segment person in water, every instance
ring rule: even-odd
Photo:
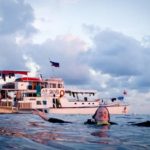
[[[107,107],[103,106],[102,106],[98,107],[98,108],[95,113],[92,117],[92,119],[88,119],[85,123],[84,121],[84,124],[92,124],[104,126],[105,125],[109,126],[110,125],[115,125],[118,123],[112,122],[110,120],[110,115],[108,110]],[[34,110],[33,114],[35,114],[39,116],[46,121],[48,121],[52,123],[71,123],[73,122],[65,121],[60,119],[54,118],[47,118],[49,117],[45,114],[46,113],[38,110]],[[131,125],[143,127],[150,127],[150,121],[143,121],[145,122],[135,123],[129,124]]]
[[[108,110],[107,107],[103,106],[102,106],[98,107],[98,108],[95,113],[92,117],[92,119],[88,119],[84,124],[90,124],[103,125],[101,126],[108,125],[115,125],[118,123],[112,122],[110,120],[110,115]],[[130,124],[130,125],[142,127],[150,127],[150,121],[142,121],[144,122],[134,123]]]
[[[54,118],[50,118],[44,113],[46,112],[40,111],[36,109],[36,110],[33,111],[33,114],[35,114],[39,116],[46,121],[53,123],[71,123],[73,122],[65,121],[60,119]]]
[[[98,126],[99,125],[110,125],[110,115],[108,109],[105,107],[100,106],[96,111],[94,115],[92,117]]]
[[[92,119],[88,119],[85,123],[86,124],[91,124],[104,125],[108,125],[115,124],[117,123],[110,122],[110,115],[108,110],[107,107],[103,106],[102,106],[98,107],[98,108],[95,113],[92,117]]]
[[[90,124],[105,125],[109,125],[113,123],[111,122],[110,121],[110,115],[108,109],[105,107],[100,106],[96,111],[94,115],[93,116],[92,115],[93,119],[88,119],[88,121],[84,124]],[[46,113],[38,110],[35,110],[33,113],[38,115],[39,116],[43,119],[50,122],[57,123],[72,123],[70,122],[59,119],[55,118],[48,118],[46,114],[44,114]]]

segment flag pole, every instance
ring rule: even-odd
[[[53,77],[53,66],[51,65],[51,77]],[[49,57],[49,62],[51,63],[51,59]]]

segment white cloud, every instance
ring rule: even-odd
[[[26,62],[25,61],[25,65],[29,70],[30,71],[28,75],[34,77],[38,76],[39,74],[40,66],[33,61],[32,58],[25,55],[22,57],[24,58]]]
[[[0,33],[1,35],[5,34],[9,35],[10,34],[22,33],[20,34],[27,36],[31,34],[36,32],[36,30],[32,25],[33,19],[34,21],[33,11],[30,5],[25,3],[24,0],[20,1],[21,0],[11,0],[3,1],[1,0],[0,3],[0,19],[1,17],[0,26]]]
[[[130,90],[132,91],[128,91],[128,101],[130,105],[130,113],[141,114],[150,114],[150,108],[149,110],[150,102],[150,98],[149,100],[150,94],[150,92],[145,92],[147,93],[143,92],[139,91],[141,92],[139,92],[135,90]]]
[[[150,35],[146,35],[148,36],[144,36],[142,40],[142,46],[147,47],[145,48],[150,48]]]
[[[87,64],[97,72],[100,71],[106,74],[110,74],[115,80],[115,78],[119,78],[121,79],[115,81],[125,81],[125,79],[128,84],[130,83],[129,87],[135,88],[139,89],[141,87],[138,85],[142,80],[143,86],[145,85],[148,88],[145,83],[147,82],[147,86],[148,84],[149,86],[149,81],[148,77],[150,74],[148,69],[147,71],[146,64],[150,63],[149,57],[150,53],[149,52],[149,48],[146,48],[142,46],[140,42],[128,36],[122,35],[124,34],[119,33],[109,30],[104,30],[97,32],[97,33],[93,38],[93,47],[92,47],[85,53],[81,56],[82,58],[82,63],[86,62],[86,64]],[[146,82],[144,82],[144,78],[145,80]],[[116,83],[117,84],[120,82]]]

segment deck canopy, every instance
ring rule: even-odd
[[[9,70],[0,70],[0,76],[2,76],[2,78],[5,82],[6,78],[6,76],[10,76],[8,77],[10,78],[16,75],[17,74],[24,75],[28,75],[28,71],[23,71]]]
[[[22,77],[24,78],[20,78],[16,79],[16,81],[27,82],[41,82],[43,81],[39,78],[33,77]]]
[[[22,71],[8,70],[0,70],[0,74],[3,75],[9,75],[13,74],[13,75],[17,74],[26,75],[28,74],[28,71]]]

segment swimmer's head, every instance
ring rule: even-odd
[[[101,106],[97,109],[95,117],[96,122],[97,121],[108,121],[109,122],[110,121],[110,117],[109,112],[107,108],[103,106]]]

